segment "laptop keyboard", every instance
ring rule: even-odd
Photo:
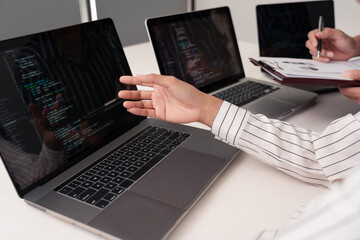
[[[238,106],[242,106],[257,99],[270,93],[280,88],[278,88],[278,87],[257,82],[251,81],[246,81],[246,82],[224,90],[218,93],[214,94],[214,96]]]
[[[93,164],[83,171],[53,190],[62,194],[100,208],[105,208],[109,203],[113,201],[127,189],[136,181],[158,163],[173,151],[184,141],[191,135],[189,134],[163,128],[150,126],[137,136],[122,145],[108,156]]]

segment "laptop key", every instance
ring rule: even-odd
[[[70,187],[73,188],[79,187],[78,186],[82,183],[77,181],[73,181],[67,185]]]
[[[125,171],[120,174],[121,177],[125,177],[126,178],[130,176],[132,174],[129,172]]]
[[[165,156],[161,155],[156,155],[154,158],[149,161],[142,167],[137,171],[128,178],[135,181],[138,179],[154,166]]]
[[[108,174],[110,172],[103,170],[99,171],[97,174],[100,176],[104,176]]]
[[[109,190],[104,189],[100,189],[100,190],[90,197],[86,202],[92,205],[93,205],[98,201],[104,197],[104,196],[110,192]]]
[[[128,168],[127,171],[132,172],[134,172],[138,170],[138,169],[139,168],[135,167],[132,166]]]
[[[119,172],[114,171],[108,174],[108,176],[112,178],[114,178],[119,175]]]
[[[124,181],[119,185],[122,187],[127,188],[131,186],[134,182],[130,180],[126,180]]]
[[[104,188],[104,184],[102,183],[96,183],[91,187],[96,189],[97,189],[97,190],[102,188],[103,186]]]
[[[101,208],[105,208],[110,202],[104,200],[100,200],[99,202],[94,205],[98,207]]]
[[[71,192],[73,189],[69,187],[66,187],[66,186],[62,188],[59,192],[63,194],[67,194]]]
[[[90,177],[94,175],[95,173],[96,175],[96,171],[93,170],[89,170],[89,171],[85,173],[85,175]]]
[[[89,181],[86,181],[80,185],[83,187],[88,188],[92,185],[93,185],[93,182]]]
[[[68,194],[70,197],[77,198],[78,195],[79,197],[79,193],[80,194],[87,189],[83,188],[84,187],[78,187],[76,188]]]
[[[119,187],[115,187],[112,191],[112,193],[118,194],[118,195],[122,193],[122,191],[123,193],[125,189],[121,187],[117,186]]]
[[[168,137],[169,138],[167,139],[174,140],[181,135],[180,134],[180,133],[177,132]]]
[[[89,177],[87,176],[79,176],[77,179],[77,181],[82,182],[86,181]]]
[[[78,199],[82,201],[86,201],[86,199],[87,199],[97,191],[94,189],[89,188],[89,189],[86,190],[77,197]]]
[[[115,189],[115,187],[117,184],[111,182],[107,184],[106,183],[105,188],[112,190],[114,187]]]
[[[90,178],[88,179],[93,182],[96,182],[102,177],[95,175]]]
[[[123,172],[126,168],[122,166],[120,166],[116,168],[115,171],[119,172]]]
[[[118,196],[112,193],[108,193],[103,199],[104,199],[110,202],[114,200],[114,199]]]
[[[140,161],[135,163],[134,162],[134,166],[139,167],[143,167],[141,166],[145,165],[145,163]]]
[[[159,153],[165,155],[166,155],[170,153],[172,151],[168,149],[164,149]]]
[[[105,177],[107,176],[103,177],[100,181],[100,182],[105,183],[107,183],[111,181],[111,178],[109,177]]]
[[[109,165],[105,167],[104,170],[106,170],[111,171],[115,169],[116,167],[112,165]]]
[[[118,184],[125,180],[125,179],[121,177],[117,177],[112,180],[113,182]]]

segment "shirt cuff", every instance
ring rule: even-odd
[[[232,145],[236,145],[236,141],[238,137],[241,133],[251,113],[246,110],[229,103],[224,100],[216,116],[212,125],[211,131],[215,136]]]

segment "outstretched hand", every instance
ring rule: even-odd
[[[202,122],[210,127],[222,102],[222,100],[206,94],[200,91],[191,85],[174,77],[154,74],[148,74],[150,75],[128,76],[123,76],[119,79],[121,83],[133,85],[140,85],[154,88],[151,90],[123,90],[118,93],[118,97],[129,100],[136,100],[134,101],[125,101],[123,105],[130,112],[136,115],[145,116],[176,123]]]

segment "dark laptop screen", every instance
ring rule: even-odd
[[[318,20],[320,15],[322,15],[325,21],[325,27],[334,27],[334,6],[333,1],[314,1],[310,2],[304,2],[257,5],[256,10],[260,56],[278,57],[311,58],[311,56],[305,45],[307,38],[308,31],[318,28]]]
[[[244,76],[243,70],[229,9],[226,7],[214,9],[155,18],[147,19],[147,25],[149,33],[155,52],[161,74],[172,75],[189,83],[206,92],[212,91]]]
[[[111,18],[98,21],[82,24],[8,40],[0,42],[0,73],[1,77],[0,100],[0,152],[9,173],[20,195],[26,189],[43,180],[49,174],[53,175],[77,162],[118,136],[122,132],[137,123],[141,118],[133,116],[122,107],[122,101],[117,98],[117,92],[122,89],[131,87],[120,84],[118,80],[121,75],[131,75],[130,69]]]

